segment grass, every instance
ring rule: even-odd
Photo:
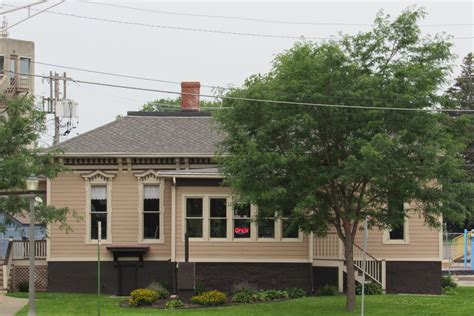
[[[101,315],[183,315],[187,316],[212,315],[231,316],[262,315],[359,315],[360,310],[352,314],[344,312],[345,296],[325,297],[310,297],[280,302],[233,306],[216,308],[184,310],[162,310],[142,308],[121,308],[117,304],[125,298],[102,296],[101,301]],[[456,295],[433,296],[425,295],[388,295],[366,296],[366,315],[474,315],[474,288],[459,287]],[[37,293],[37,315],[97,315],[97,296],[89,294]],[[11,293],[10,296],[19,297],[27,297],[27,293]],[[27,315],[27,306],[26,306],[16,315]],[[360,303],[360,297],[358,297],[358,303]]]

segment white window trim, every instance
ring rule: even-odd
[[[116,175],[108,172],[106,173],[98,170],[91,173],[81,175],[85,180],[86,202],[85,210],[86,218],[86,227],[85,244],[97,244],[97,239],[90,239],[91,229],[90,224],[91,218],[90,214],[91,208],[91,187],[95,185],[105,185],[107,189],[107,239],[101,241],[102,244],[112,244],[112,180]]]
[[[182,241],[184,241],[187,227],[186,224],[187,217],[186,212],[187,203],[186,202],[187,198],[202,198],[202,204],[203,208],[202,213],[202,237],[189,237],[189,241],[209,241],[209,195],[197,194],[186,194],[182,196]],[[197,220],[201,218],[195,217]],[[211,241],[215,241],[214,237]]]
[[[230,212],[231,228],[230,226],[231,240],[232,240],[236,242],[241,242],[256,241],[257,239],[257,224],[255,220],[256,212],[256,208],[254,205],[250,205],[250,217],[246,218],[247,217],[234,217],[233,204],[234,202],[232,198],[230,198]],[[246,238],[235,238],[234,235],[234,220],[236,219],[246,219],[250,220],[250,233],[251,231],[250,237]]]
[[[298,238],[282,238],[282,227],[280,218],[275,216],[275,238],[258,238],[258,224],[256,220],[257,212],[257,208],[255,205],[251,205],[251,214],[250,218],[251,224],[251,238],[234,238],[233,231],[234,220],[232,203],[233,201],[232,196],[228,194],[183,194],[181,204],[182,220],[182,233],[181,239],[183,242],[186,230],[186,198],[202,198],[203,202],[203,237],[190,237],[189,240],[195,242],[232,242],[236,243],[261,242],[271,242],[275,243],[282,242],[288,243],[295,242],[304,242],[304,234],[300,229]],[[227,198],[227,238],[210,238],[210,198]]]
[[[228,195],[209,195],[207,198],[208,206],[207,212],[208,212],[207,217],[208,218],[204,217],[204,221],[206,221],[207,219],[208,225],[208,240],[217,241],[223,241],[228,240],[232,233],[232,223],[229,225],[230,222],[229,219],[232,215],[231,213],[232,209],[231,208],[230,199]],[[211,219],[210,212],[210,200],[214,198],[215,199],[225,199],[226,201],[226,236],[228,236],[224,238],[220,237],[211,237],[210,224],[212,217]],[[215,218],[218,219],[223,219],[221,218]],[[204,236],[204,231],[203,234]]]
[[[304,236],[304,234],[302,230],[300,228],[298,231],[298,237],[290,238],[284,238],[283,235],[283,224],[282,220],[285,219],[289,219],[287,218],[282,218],[281,220],[280,218],[280,223],[279,228],[281,232],[281,239],[282,241],[291,242],[303,242]]]
[[[410,241],[409,238],[409,217],[405,215],[404,220],[404,239],[396,239],[394,240],[390,239],[390,230],[386,228],[383,232],[383,241],[382,239],[383,244],[408,245]],[[406,203],[403,203],[404,210],[405,212],[410,209],[409,208],[409,203],[404,202]]]
[[[149,170],[136,176],[138,179],[138,194],[139,198],[138,209],[138,221],[139,225],[138,229],[137,242],[141,244],[141,243],[150,244],[165,244],[164,221],[164,215],[165,211],[164,204],[164,192],[165,186],[164,179],[158,177],[157,171]],[[144,219],[143,213],[144,201],[144,185],[160,185],[160,203],[159,201],[160,207],[160,234],[159,239],[147,239],[143,237],[143,229]]]

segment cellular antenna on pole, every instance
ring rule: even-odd
[[[3,18],[2,25],[0,31],[0,37],[8,37],[8,26],[7,21],[6,14],[3,14]],[[5,1],[6,0],[4,0],[2,6],[2,10],[4,11],[6,10]]]
[[[63,3],[66,0],[61,0],[61,1],[48,7],[33,14],[31,14],[31,7],[35,5],[41,4],[47,2],[47,0],[42,0],[29,4],[21,6],[14,6],[8,5],[8,7],[13,7],[12,9],[6,10],[7,5],[4,2],[3,6],[4,8],[3,10],[0,14],[4,16],[1,32],[1,36],[6,37],[8,36],[8,30],[13,27],[26,21],[46,11]],[[28,11],[28,16],[25,18],[9,26],[6,22],[5,14],[17,11],[22,9],[27,9]]]

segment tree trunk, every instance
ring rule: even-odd
[[[355,271],[354,267],[353,252],[353,242],[351,234],[346,234],[345,238],[344,243],[345,250],[344,251],[346,268],[347,270],[347,281],[346,288],[347,286],[346,301],[346,311],[353,312],[355,308],[355,277],[354,273]]]

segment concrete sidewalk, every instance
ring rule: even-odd
[[[13,316],[24,306],[28,303],[28,299],[24,298],[15,298],[7,296],[1,292],[0,297],[0,316]]]

